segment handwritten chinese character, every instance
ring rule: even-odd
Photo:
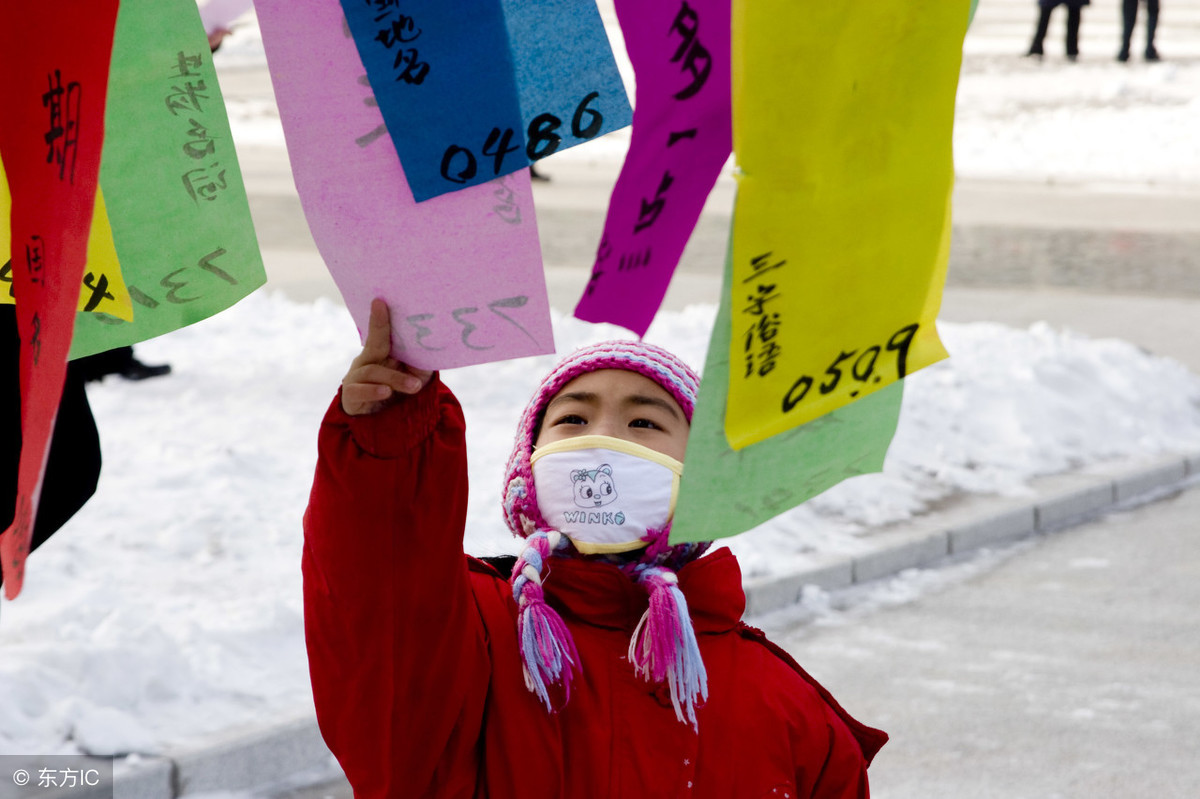
[[[42,96],[42,105],[49,110],[49,126],[43,138],[48,148],[46,164],[57,163],[59,167],[59,180],[67,179],[69,166],[69,182],[73,184],[74,171],[77,153],[79,120],[81,97],[81,86],[79,82],[69,82],[64,90],[60,70],[55,69],[52,75],[48,74],[48,90]]]
[[[391,49],[396,43],[410,43],[421,35],[422,29],[416,27],[413,18],[405,15],[400,15],[398,19],[392,20],[390,28],[381,29],[376,36],[376,40],[380,41],[386,48]],[[380,21],[383,17],[377,17],[376,22]]]
[[[753,270],[752,274],[743,280],[743,284],[748,283],[759,278],[763,274],[769,271],[783,267],[787,262],[783,260],[773,264],[767,264],[768,260],[773,255],[771,250],[752,259],[751,266]]]
[[[397,76],[396,81],[404,81],[412,85],[421,85],[429,72],[430,68],[429,63],[419,61],[418,51],[414,48],[400,50],[397,54],[393,67],[398,70],[404,64],[404,70]]]
[[[749,304],[741,310],[743,314],[755,317],[744,334],[745,369],[744,376],[748,378],[757,372],[760,377],[764,377],[774,370],[782,349],[775,340],[781,325],[779,312],[768,312],[766,305],[779,298],[775,284],[759,284],[756,288],[756,294],[746,296]],[[757,364],[754,349],[758,345]]]
[[[393,70],[402,70],[395,80],[414,85],[421,85],[430,70],[430,65],[420,60],[417,48],[404,48],[403,45],[412,43],[422,35],[422,29],[417,26],[413,17],[402,14],[391,20],[390,25],[377,31],[375,38],[384,48],[390,51],[398,45],[401,45],[396,53],[393,65]],[[375,19],[379,23],[394,10],[394,3],[390,3],[385,0],[375,0],[376,10],[380,12]],[[344,29],[349,32],[348,23]]]
[[[42,240],[39,235],[32,235],[30,238],[30,243],[25,246],[26,256],[26,263],[31,282],[35,284],[41,283],[41,274],[43,267]]]
[[[32,331],[32,335],[30,339],[30,346],[33,352],[33,362],[34,366],[38,366],[40,359],[41,339],[40,341],[41,323],[39,312],[35,312],[31,321]]]
[[[197,204],[200,199],[211,202],[217,198],[219,192],[227,187],[224,168],[216,173],[216,177],[211,177],[207,168],[198,168],[186,172],[182,177],[182,182],[189,195]],[[210,169],[217,169],[219,164],[215,163],[210,165]]]
[[[776,284],[760,284],[757,288],[757,295],[748,295],[747,298],[750,304],[741,310],[743,313],[757,316],[764,314],[764,307],[767,302],[777,299],[780,295],[775,292]]]
[[[375,20],[377,22],[381,21],[398,8],[399,4],[399,0],[366,0],[368,6],[374,8],[377,13]]]
[[[196,81],[187,81],[180,85],[172,85],[171,92],[164,100],[168,109],[174,117],[182,110],[199,113],[204,111],[200,101],[210,99],[208,95],[200,93],[208,90],[204,79]]]
[[[648,203],[644,197],[641,201],[641,207],[638,220],[634,227],[634,233],[638,233],[654,224],[665,206],[665,195],[675,180],[669,171],[665,171],[661,180],[653,201]]]
[[[185,143],[182,148],[187,155],[196,160],[200,160],[215,154],[215,140],[210,137],[206,127],[200,122],[192,117],[188,122],[193,126],[188,132],[193,139]]]
[[[100,274],[98,280],[93,272],[87,272],[83,278],[83,285],[91,292],[83,310],[87,312],[93,311],[104,299],[115,300],[115,296],[108,291],[109,282],[107,276]]]
[[[202,74],[198,71],[192,71],[193,69],[199,70],[203,63],[201,56],[199,54],[191,55],[185,55],[183,51],[178,51],[177,60],[174,66],[175,73],[172,77],[188,77]]]

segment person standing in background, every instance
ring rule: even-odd
[[[86,395],[84,378],[76,364],[68,363],[61,400],[47,456],[41,493],[30,543],[30,553],[42,545],[83,506],[96,490],[101,468],[100,436]],[[11,525],[15,512],[22,440],[19,371],[20,344],[14,305],[0,305],[0,405],[2,417],[0,421],[0,536]],[[0,587],[4,580],[4,570],[0,563]]]
[[[1065,46],[1065,50],[1068,60],[1075,61],[1078,56],[1078,39],[1083,6],[1090,4],[1090,0],[1038,0],[1039,16],[1034,36],[1027,55],[1040,58],[1044,55],[1043,45],[1050,21],[1051,12],[1059,5],[1067,5],[1067,22]]]
[[[1131,42],[1137,19],[1139,0],[1122,0],[1122,20],[1123,24],[1121,48],[1117,56],[1118,61],[1125,62],[1129,60]],[[1144,55],[1145,61],[1159,61],[1161,58],[1155,47],[1154,42],[1159,12],[1159,0],[1144,0],[1146,7],[1146,44]]]

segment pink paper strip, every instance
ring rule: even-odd
[[[0,128],[0,150],[12,195],[11,232],[12,273],[20,347],[20,368],[22,444],[13,524],[0,537],[0,553],[7,599],[16,598],[22,587],[32,528],[36,518],[47,453],[61,396],[95,200],[103,138],[108,77],[118,0],[93,0],[72,5],[66,23],[59,8],[35,3],[8,3],[0,13],[0,105],[6,113]]]
[[[612,322],[644,335],[661,303],[671,278],[707,197],[731,151],[730,0],[676,0],[646,3],[642,0],[616,0],[615,6],[635,73],[637,86],[631,146],[611,198],[607,219],[590,281],[574,315],[590,322]]]
[[[373,96],[338,0],[315,0],[300,5],[284,0],[258,0],[256,8],[297,187],[313,237],[360,331],[366,332],[371,298],[383,297],[392,311],[394,356],[418,368],[441,369],[553,352],[552,334],[529,176],[525,171],[416,204]]]

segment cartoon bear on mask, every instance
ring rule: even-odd
[[[573,470],[570,475],[574,485],[574,499],[577,506],[585,508],[594,508],[606,505],[616,500],[617,495],[612,477],[612,469],[608,464],[604,464],[595,469],[587,470],[581,469]]]

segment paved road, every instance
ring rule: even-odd
[[[1200,766],[1192,751],[1200,719],[1200,643],[1194,615],[1200,596],[1200,490],[1029,543],[999,564],[903,606],[871,610],[862,604],[834,619],[851,623],[791,624],[776,618],[773,634],[864,720],[884,726],[895,737],[873,766],[874,796],[886,799],[956,797],[1153,797],[1161,799],[1196,796]],[[951,321],[995,321],[1022,327],[1042,319],[1089,335],[1121,337],[1200,370],[1200,338],[1193,333],[1200,311],[1200,190],[1182,193],[1097,191],[1093,188],[965,181],[955,191],[956,241],[942,318]],[[568,311],[584,285],[617,164],[564,159],[547,162],[554,181],[535,187],[551,302]],[[336,295],[302,219],[283,151],[269,147],[239,147],[272,286],[298,299]],[[721,179],[668,295],[667,307],[716,301],[733,182]],[[1035,13],[1033,0],[983,0],[965,50],[972,59],[1008,58],[1027,47]],[[1166,0],[1159,48],[1171,58],[1200,58],[1200,0]],[[1104,0],[1086,11],[1081,45],[1085,59],[1112,59],[1118,27],[1117,0]],[[262,96],[265,74],[242,70],[223,82],[227,95]],[[282,794],[290,799],[350,798],[348,785],[338,783]],[[893,596],[920,581],[892,583]],[[1057,19],[1050,40],[1062,40]]]
[[[1200,792],[1200,762],[1195,749],[1200,723],[1200,642],[1195,615],[1200,602],[1200,487],[1171,498],[1041,539],[992,569],[906,605],[874,612],[852,611],[830,623],[787,628],[772,633],[853,712],[894,736],[872,767],[873,796],[882,799],[1107,799],[1111,797],[1193,798]]]
[[[1200,759],[1195,756],[1196,733],[1200,728],[1200,643],[1195,612],[1200,605],[1200,486],[1170,497],[937,572],[911,574],[829,599],[844,609],[803,621],[804,608],[757,620],[860,719],[885,728],[892,737],[871,768],[873,796],[879,799],[1105,799],[1113,798],[1193,799],[1200,784]],[[349,785],[339,782],[275,794],[278,799],[351,799]]]

